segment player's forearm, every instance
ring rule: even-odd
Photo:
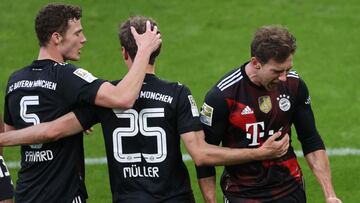
[[[203,195],[204,201],[204,202],[209,203],[215,203],[216,201],[216,180],[215,176],[210,176],[212,177],[209,177],[198,179],[198,183],[200,187],[202,195]]]
[[[143,82],[146,72],[146,67],[148,66],[150,57],[152,50],[145,48],[143,48],[138,50],[133,62],[133,63],[129,71],[123,79],[117,84],[116,89],[116,93],[120,96],[127,98],[125,102],[126,102],[127,108],[131,108],[135,102],[139,94],[141,88],[143,84]]]
[[[317,150],[306,155],[305,157],[307,161],[310,168],[316,177],[321,186],[325,196],[325,198],[336,197],[335,191],[334,191],[331,178],[331,174],[330,170],[329,161],[327,156],[325,150]]]
[[[41,123],[37,125],[24,128],[19,130],[15,130],[14,127],[7,125],[5,127],[6,132],[0,134],[0,146],[8,146],[21,145],[42,143],[57,140],[61,138],[75,134],[84,130],[73,112],[71,112],[53,121]]]
[[[210,166],[219,165],[227,165],[240,164],[245,163],[250,161],[259,160],[262,158],[262,152],[260,148],[248,149],[250,148],[233,148],[221,147],[212,144],[208,144],[204,139],[204,135],[203,131],[198,131],[194,132],[190,132],[182,134],[181,136],[184,141],[186,147],[193,160],[197,166],[212,165]]]
[[[43,136],[45,134],[46,130],[46,128],[42,125],[44,124],[39,124],[38,129],[29,128],[25,128],[20,130],[11,130],[7,127],[6,132],[0,134],[0,146],[9,146],[20,145],[38,143],[39,137]]]
[[[228,165],[241,164],[246,163],[251,161],[260,160],[260,155],[257,149],[250,149],[244,148],[240,149],[232,148],[221,147],[213,145],[208,144],[204,144],[200,149],[198,153],[202,155],[201,156],[198,161],[195,161],[195,164],[199,166],[204,165]]]
[[[131,68],[124,78],[115,86],[111,84],[106,82],[101,85],[96,96],[95,103],[96,105],[105,107],[109,108],[113,108],[128,109],[132,107],[136,100],[139,94],[140,90],[142,86],[146,71],[146,68],[148,64],[150,55],[151,55],[151,50],[143,48],[145,49],[139,49],[137,53]]]

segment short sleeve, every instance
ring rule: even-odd
[[[69,104],[80,103],[94,104],[97,92],[100,87],[105,81],[97,78],[87,71],[83,69],[75,67],[75,66],[68,64],[62,70],[59,75],[59,81],[61,81],[59,88],[65,100],[69,102]]]
[[[73,111],[83,128],[84,129],[88,129],[94,125],[100,122],[100,120],[98,116],[98,109],[99,107],[91,105],[83,105],[82,107],[78,108]]]
[[[195,101],[190,91],[186,86],[182,86],[179,96],[179,100],[177,103],[177,120],[178,132],[181,134],[192,131],[197,131],[202,129],[201,124],[199,118],[199,114],[197,106]]]
[[[212,144],[219,145],[226,130],[228,126],[228,119],[229,111],[227,107],[227,104],[221,92],[218,88],[214,88],[208,92],[205,99],[204,103],[201,109],[201,113],[200,119],[202,123],[206,138],[207,142]]]

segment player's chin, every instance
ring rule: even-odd
[[[72,55],[70,58],[69,56],[69,60],[73,61],[77,61],[80,60],[80,54],[76,54]]]

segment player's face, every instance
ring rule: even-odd
[[[259,72],[259,76],[261,80],[261,85],[265,87],[268,91],[276,87],[280,82],[281,81],[285,82],[287,77],[286,77],[288,72],[290,71],[293,65],[293,55],[291,55],[282,63],[278,63],[271,59],[265,64],[261,65],[261,67]]]
[[[80,51],[86,41],[85,35],[84,35],[82,27],[80,20],[72,19],[73,20],[69,20],[69,27],[62,39],[60,46],[60,51],[64,59],[64,61],[71,60],[76,61],[80,59]]]

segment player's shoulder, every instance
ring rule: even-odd
[[[32,64],[27,65],[15,71],[11,74],[10,74],[9,78],[11,79],[12,78],[20,77],[24,75],[27,70],[33,66],[33,62]]]
[[[292,71],[289,71],[287,75],[287,79],[294,80],[299,80],[300,79],[300,75],[294,70],[290,70]]]
[[[297,94],[300,91],[298,90],[307,89],[306,83],[305,82],[295,70],[291,70],[287,75],[287,79],[285,83],[286,87]]]
[[[55,65],[58,67],[64,67],[62,68],[58,68],[58,69],[61,73],[59,74],[63,75],[63,79],[68,80],[75,80],[80,79],[84,80],[89,83],[91,83],[96,80],[99,79],[93,75],[88,71],[85,69],[81,67],[79,67],[73,64],[66,63],[64,64],[59,63]]]
[[[78,69],[82,69],[82,68],[70,63],[61,63],[55,62],[53,65],[54,68],[56,68],[61,71],[70,71],[68,72],[74,71]]]
[[[244,72],[243,74],[243,70],[241,67],[237,67],[227,72],[216,84],[213,88],[218,90],[223,91],[227,89],[232,86],[236,85],[243,78]]]
[[[288,72],[287,77],[287,83],[290,84],[295,84],[304,83],[303,79],[301,77],[295,70],[290,70],[292,71]]]
[[[160,88],[160,86],[165,88],[169,90],[170,91],[179,91],[183,89],[188,89],[188,87],[181,82],[179,81],[171,81],[159,78],[157,78],[157,84]]]

